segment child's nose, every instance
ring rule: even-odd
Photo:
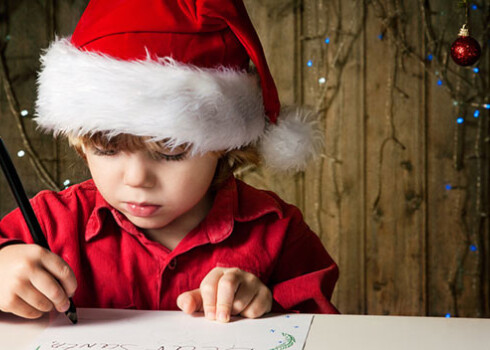
[[[155,182],[155,177],[151,169],[151,165],[148,161],[143,155],[139,154],[132,154],[128,156],[125,166],[124,173],[124,178],[123,180],[125,185],[133,187],[146,187],[148,188],[154,186]]]

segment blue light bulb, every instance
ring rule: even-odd
[[[458,119],[457,117],[457,122],[458,124],[462,124],[464,121],[465,120],[461,117],[459,117]]]
[[[308,60],[307,63],[307,65],[308,67],[312,67],[313,65],[313,61],[312,60]]]
[[[328,44],[330,43],[330,39],[328,36],[325,40],[325,43]]]
[[[479,110],[475,110],[474,115],[472,115],[476,118],[478,118],[480,114],[480,111]]]

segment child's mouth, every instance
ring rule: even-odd
[[[160,206],[159,205],[155,205],[142,203],[137,203],[128,202],[124,203],[126,209],[131,215],[141,217],[146,217],[151,216],[154,212],[160,208]]]

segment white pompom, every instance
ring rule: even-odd
[[[278,118],[277,124],[269,124],[260,142],[259,148],[265,162],[265,165],[275,170],[284,171],[300,171],[305,169],[309,161],[315,158],[322,153],[324,146],[323,133],[319,128],[319,123],[316,119],[313,111],[303,108],[283,108]]]

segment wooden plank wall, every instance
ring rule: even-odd
[[[247,181],[261,187],[273,189],[302,208],[307,220],[339,264],[341,275],[333,300],[342,312],[370,314],[488,316],[490,296],[488,200],[488,112],[482,111],[479,121],[470,120],[475,108],[454,106],[453,99],[464,96],[464,87],[456,87],[458,96],[451,95],[447,85],[462,84],[454,75],[443,75],[441,64],[424,59],[429,52],[442,61],[447,58],[447,50],[464,22],[464,12],[448,1],[369,1],[355,0],[251,1],[246,2],[263,43],[284,104],[303,103],[317,108],[325,132],[326,146],[324,157],[302,174],[287,177],[271,174],[261,169],[245,176]],[[480,101],[488,101],[489,95],[478,78],[488,79],[488,52],[480,61],[480,77],[447,61],[451,69],[479,89]],[[480,40],[487,35],[481,21],[488,12],[489,2],[484,0],[471,14],[474,33]],[[445,44],[435,50],[427,34],[429,25]],[[464,127],[455,123],[457,116],[467,115]],[[428,19],[423,16],[423,6],[430,9]]]
[[[245,0],[246,4],[263,44],[284,105],[307,104],[319,110],[319,120],[325,132],[326,148],[321,159],[299,174],[275,174],[261,167],[238,175],[250,183],[276,191],[286,200],[299,206],[312,229],[317,233],[340,267],[341,275],[334,296],[334,302],[343,313],[362,314],[420,315],[489,317],[490,291],[488,199],[490,136],[488,110],[482,109],[479,118],[472,118],[475,107],[452,103],[472,89],[462,83],[455,84],[456,95],[451,95],[450,85],[457,81],[458,74],[480,91],[477,101],[490,101],[489,92],[480,93],[489,80],[489,54],[485,43],[479,76],[448,62],[453,72],[444,77],[436,61],[422,60],[429,52],[444,58],[449,45],[435,48],[428,35],[427,24],[432,22],[436,37],[451,43],[464,19],[454,1],[352,0]],[[42,163],[61,189],[67,179],[74,183],[88,177],[83,164],[66,145],[38,132],[31,120],[35,93],[35,73],[39,66],[39,51],[48,45],[55,32],[62,37],[71,33],[88,0],[56,1],[3,0],[0,4],[0,47],[8,81],[3,80],[0,92],[0,133],[13,154],[26,147],[18,127],[16,115],[25,109],[30,114],[21,118],[27,135]],[[30,196],[47,187],[35,172],[28,156],[13,158]],[[479,10],[472,11],[474,37],[485,36],[481,21],[489,12],[490,0],[478,1]],[[4,181],[0,178],[0,216],[15,207]],[[18,106],[9,105],[9,85],[18,101]],[[431,7],[428,18],[423,16],[423,5]],[[461,125],[455,122],[458,116],[465,116],[465,122]]]

